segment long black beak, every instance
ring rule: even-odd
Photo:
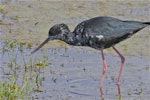
[[[41,44],[40,45],[40,46],[35,49],[35,50],[31,52],[31,54],[35,53],[37,51],[49,41],[49,38],[48,38]]]

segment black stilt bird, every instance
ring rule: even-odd
[[[57,24],[50,28],[48,38],[36,49],[32,52],[30,53],[32,54],[36,52],[39,49],[46,43],[50,40],[61,40],[71,45],[80,46],[88,46],[96,49],[101,50],[103,63],[103,72],[102,77],[100,83],[100,90],[103,95],[102,88],[103,84],[107,69],[107,66],[103,51],[103,49],[105,49],[111,47],[115,50],[120,57],[121,59],[121,66],[119,75],[118,80],[118,92],[120,95],[120,81],[125,60],[124,56],[114,47],[114,45],[130,37],[137,32],[146,27],[150,25],[150,22],[129,21],[123,21],[115,18],[109,17],[97,17],[87,20],[84,21],[77,25],[74,31],[72,32],[71,33],[68,27],[68,26],[62,23],[63,24]]]

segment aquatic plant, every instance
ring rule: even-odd
[[[40,90],[40,88],[38,84],[41,84],[42,80],[40,80],[39,72],[40,68],[35,66],[39,65],[37,66],[42,66],[41,68],[48,65],[47,61],[48,59],[49,58],[45,55],[43,55],[43,60],[39,60],[39,61],[37,64],[35,61],[36,59],[34,58],[33,60],[32,56],[26,56],[26,54],[24,52],[24,48],[27,46],[26,43],[17,43],[16,41],[12,40],[7,40],[6,39],[5,44],[2,48],[3,55],[7,55],[8,57],[8,61],[3,65],[7,65],[4,67],[0,67],[4,70],[2,71],[4,76],[7,75],[7,78],[1,79],[4,80],[0,82],[0,100],[12,100],[21,99],[25,99],[30,97],[30,92],[35,91],[33,92],[37,92],[41,91],[42,92],[42,90]],[[7,68],[7,71],[4,69]],[[20,61],[21,59],[21,63]]]

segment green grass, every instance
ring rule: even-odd
[[[15,75],[8,81],[0,82],[0,100],[15,100],[22,99],[28,96],[30,91],[32,91],[33,87],[35,83],[33,81],[33,84],[30,80],[30,77],[29,76],[25,76],[25,82],[22,84],[21,85],[17,84],[18,77]]]
[[[37,63],[36,60],[37,59],[32,59],[32,56],[29,55],[28,58],[24,58],[26,57],[24,52],[25,46],[28,50],[28,45],[25,43],[17,43],[16,41],[12,40],[6,40],[4,45],[1,50],[3,53],[3,55],[7,55],[9,60],[10,61],[4,62],[6,63],[4,67],[0,66],[3,69],[7,68],[8,71],[12,73],[5,72],[5,70],[3,70],[3,76],[4,76],[8,77],[3,79],[2,80],[0,83],[0,100],[16,100],[20,99],[23,100],[29,98],[30,98],[30,93],[33,92],[41,92],[43,91],[39,89],[41,88],[36,84],[40,84],[41,82],[40,76],[38,71],[46,66],[48,66],[47,59],[48,61],[48,56],[47,58],[46,54],[43,54],[43,60],[39,59]],[[20,63],[17,61],[18,59],[23,61],[24,62]],[[20,54],[20,56],[17,55]]]
[[[0,82],[0,100],[16,100],[17,98],[21,98],[20,99],[24,97],[25,93],[24,91],[24,87],[20,87],[19,85],[10,83],[11,82],[6,81],[4,82]]]

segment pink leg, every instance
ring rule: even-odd
[[[120,81],[122,73],[122,71],[124,67],[125,58],[114,46],[112,47],[120,57],[121,59],[121,66],[118,79],[118,94],[120,95],[121,94],[120,89]]]
[[[100,83],[100,90],[102,98],[104,98],[103,95],[102,88],[104,80],[106,75],[107,67],[106,61],[104,55],[103,50],[101,50],[102,57],[103,63],[103,72],[102,77]]]

